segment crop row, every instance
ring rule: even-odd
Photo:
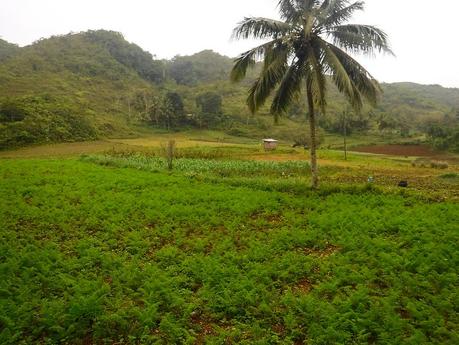
[[[262,176],[267,175],[281,176],[306,175],[310,173],[309,164],[304,161],[274,162],[234,160],[220,160],[198,159],[180,158],[173,161],[173,170],[191,174],[212,173],[221,176],[247,176],[258,175]],[[167,164],[165,159],[158,157],[147,157],[143,155],[132,155],[124,157],[120,157],[107,155],[84,156],[83,161],[89,161],[103,165],[135,168],[140,170],[160,172],[167,169]]]

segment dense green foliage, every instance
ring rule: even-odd
[[[331,194],[310,192],[307,196],[265,191],[254,186],[250,188],[219,183],[210,184],[188,175],[146,172],[129,169],[105,167],[77,161],[4,161],[0,167],[0,343],[5,344],[85,344],[89,343],[162,344],[182,343],[299,344],[458,344],[458,327],[458,203],[426,203],[414,198],[368,192],[350,194],[339,191]]]
[[[305,111],[306,106],[302,98],[291,107],[279,126],[274,126],[268,115],[269,109],[263,108],[258,116],[251,116],[245,104],[247,86],[255,77],[261,66],[257,65],[246,84],[234,85],[228,80],[232,59],[207,50],[189,57],[177,57],[169,61],[159,61],[136,45],[126,42],[119,33],[101,30],[42,39],[23,49],[0,40],[0,105],[4,109],[0,119],[0,149],[33,143],[91,139],[95,137],[136,135],[139,124],[174,129],[191,126],[218,129],[234,135],[260,138],[266,136],[289,140],[304,129]],[[350,114],[352,131],[368,132],[372,135],[404,133],[415,135],[420,132],[427,133],[427,127],[434,123],[444,128],[445,117],[457,114],[459,90],[412,84],[383,84],[384,95],[378,108],[372,111],[366,106],[360,114]],[[330,132],[341,133],[342,127],[339,117],[347,103],[332,86],[329,92],[327,113],[318,116],[321,127]],[[183,100],[185,118],[181,113],[174,121],[167,121],[168,105],[164,100],[169,92],[177,92]],[[221,98],[221,113],[203,111],[198,98],[209,93]],[[11,113],[13,108],[21,110],[16,114]],[[22,111],[26,108],[39,111]],[[381,127],[380,123],[389,124]]]
[[[229,78],[229,74],[232,64],[232,59],[209,50],[205,50],[191,56],[177,56],[168,63],[168,75],[178,84],[191,86],[203,83],[221,80],[226,80]]]
[[[120,33],[109,31],[100,30],[98,31],[89,31],[83,34],[89,41],[104,46],[113,57],[121,64],[137,72],[145,80],[155,83],[159,83],[165,81],[165,66],[161,61],[155,60],[151,54],[143,50],[135,44],[127,42]]]
[[[5,41],[5,40],[0,39],[0,62],[1,62],[10,58],[17,54],[19,50],[18,46]]]
[[[148,71],[148,65],[142,66],[142,62],[152,56],[145,52],[142,61],[138,58],[142,55],[137,46],[130,45],[118,34],[110,32],[100,31],[56,37],[40,41],[30,46],[22,48],[11,58],[0,64],[0,105],[2,109],[10,107],[9,114],[0,118],[0,148],[47,141],[87,140],[101,135],[111,135],[121,133],[126,135],[132,132],[127,123],[130,117],[135,115],[129,108],[136,94],[154,87],[141,77],[144,70]],[[17,116],[11,113],[11,104],[17,105],[16,109],[23,109]],[[119,47],[118,56],[114,52],[112,46]],[[137,66],[139,70],[135,70],[132,66]]]
[[[197,119],[199,123],[200,128],[204,127],[208,128],[222,122],[222,96],[215,92],[210,91],[199,95],[196,97],[197,115]]]
[[[9,146],[32,144],[38,142],[59,142],[77,140],[91,140],[97,138],[97,133],[95,128],[91,124],[87,117],[79,115],[85,112],[84,108],[73,103],[68,98],[40,97],[30,97],[20,97],[12,99],[7,99],[0,103],[0,147],[11,147]]]
[[[453,124],[449,127],[447,123],[440,124],[438,123],[434,123],[427,127],[427,133],[432,146],[440,150],[450,150],[459,153],[459,124]]]

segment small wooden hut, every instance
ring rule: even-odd
[[[263,144],[265,151],[275,150],[276,149],[278,145],[278,141],[274,139],[263,139]]]

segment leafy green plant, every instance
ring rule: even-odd
[[[157,164],[160,172],[93,164],[89,161],[65,160],[4,160],[0,168],[0,344],[114,343],[278,343],[305,342],[313,344],[348,343],[353,342],[395,344],[408,343],[456,344],[458,339],[458,313],[455,295],[458,282],[457,235],[458,204],[453,202],[427,202],[415,197],[381,193],[373,188],[305,190],[294,195],[283,192],[264,178],[250,179],[243,185],[240,180],[206,181],[186,176],[201,164],[213,169],[227,169],[235,174],[258,173],[262,176],[279,170],[282,165],[217,162],[183,161],[181,170],[169,175],[162,160],[130,157],[127,163],[145,164],[146,170]]]
[[[222,177],[237,176],[262,176],[273,175],[282,177],[287,176],[307,174],[309,170],[309,163],[302,161],[276,162],[265,161],[227,160],[193,159],[187,158],[179,158],[174,160],[174,170],[194,174],[210,174]],[[104,165],[135,168],[148,171],[161,171],[166,169],[168,161],[158,157],[147,157],[140,154],[124,157],[102,156],[88,156],[81,158],[85,161],[93,162]]]

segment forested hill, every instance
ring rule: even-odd
[[[198,84],[224,80],[228,80],[230,71],[233,64],[233,59],[216,53],[210,50],[205,50],[191,56],[177,56],[168,63],[168,76],[179,84],[191,86],[194,86]]]
[[[427,102],[428,101],[459,109],[459,88],[446,88],[439,85],[424,85],[413,83],[406,82],[400,83],[384,84],[385,96],[386,101],[393,103],[417,104],[422,97]]]
[[[172,129],[190,126],[217,128],[232,134],[249,135],[256,133],[269,133],[275,130],[265,108],[257,117],[250,117],[245,105],[247,91],[256,71],[250,74],[248,80],[240,84],[233,84],[227,79],[234,60],[208,50],[189,56],[178,56],[169,61],[159,60],[135,44],[127,42],[120,33],[99,30],[42,39],[29,46],[22,48],[0,39],[0,149],[9,147],[34,143],[93,139],[98,137],[135,135],[139,126],[160,126]],[[459,89],[447,89],[440,86],[426,86],[409,83],[383,84],[384,95],[377,109],[366,108],[362,114],[354,114],[350,126],[357,130],[385,130],[414,131],[423,129],[427,123],[456,119],[459,107]],[[347,104],[343,99],[332,86],[329,90],[328,114],[321,116],[320,124],[325,130],[336,131],[341,128],[340,115]],[[304,120],[304,105],[301,100],[291,110],[283,121],[294,131],[297,122]]]
[[[153,88],[155,84],[161,83],[164,74],[162,62],[154,60],[152,56],[136,45],[128,43],[120,33],[104,31],[91,31],[83,33],[49,38],[41,40],[29,46],[17,50],[6,44],[0,44],[0,56],[10,56],[0,63],[0,95],[1,99],[0,126],[0,146],[8,146],[47,141],[89,140],[101,136],[118,134],[125,135],[130,132],[129,106],[136,94]]]
[[[12,57],[21,50],[20,49],[17,45],[13,44],[10,43],[4,40],[0,39],[0,62],[2,62]]]

